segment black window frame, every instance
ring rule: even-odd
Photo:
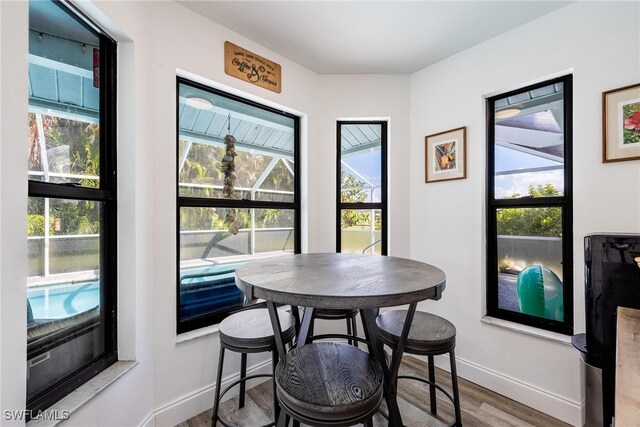
[[[341,214],[342,210],[381,210],[381,249],[380,254],[384,256],[388,254],[388,214],[387,210],[388,196],[387,183],[388,177],[387,152],[388,122],[383,120],[358,120],[354,121],[348,120],[339,120],[336,129],[337,151],[336,184],[337,188],[336,195],[336,252],[341,253]],[[381,197],[380,202],[350,203],[341,201],[342,160],[341,129],[343,125],[381,125]]]
[[[487,240],[486,302],[488,316],[494,317],[566,335],[572,335],[574,320],[573,289],[573,198],[572,111],[572,75],[570,74],[490,97],[486,99],[487,143]],[[510,199],[495,199],[495,101],[500,99],[554,84],[563,82],[564,134],[564,195],[555,197],[525,197]],[[562,322],[538,317],[499,308],[498,303],[498,272],[497,211],[502,208],[544,208],[546,207],[558,207],[562,209],[562,242],[563,294],[564,319]]]
[[[70,3],[53,0],[54,3],[89,31],[95,34],[100,40],[99,76],[101,84],[99,101],[100,111],[99,122],[100,154],[100,188],[83,187],[64,183],[60,184],[28,180],[28,197],[96,201],[103,202],[103,214],[100,235],[100,298],[101,312],[100,323],[104,330],[104,352],[88,364],[28,400],[26,405],[27,409],[34,413],[49,407],[106,369],[118,360],[117,344],[117,85],[117,42],[98,26],[86,15]]]
[[[300,138],[300,117],[293,114],[270,107],[261,104],[205,85],[183,77],[177,76],[176,83],[176,159],[180,158],[179,145],[180,138],[179,117],[179,109],[180,85],[183,84],[254,107],[293,119],[294,123],[294,202],[283,202],[235,199],[206,198],[198,197],[186,197],[180,196],[179,186],[180,182],[180,171],[176,166],[176,264],[177,268],[176,289],[176,325],[177,335],[212,325],[218,324],[231,314],[244,310],[253,308],[256,304],[247,306],[233,306],[215,313],[207,313],[182,322],[179,315],[180,311],[180,209],[186,207],[225,208],[254,209],[285,209],[294,211],[294,253],[298,255],[301,251],[301,227]]]

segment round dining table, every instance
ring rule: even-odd
[[[446,283],[444,272],[438,268],[422,262],[397,257],[341,253],[313,253],[283,256],[247,262],[236,270],[236,285],[245,292],[247,300],[262,299],[266,301],[275,335],[278,355],[280,359],[286,355],[286,349],[275,305],[290,305],[297,319],[297,307],[305,307],[296,342],[297,347],[305,345],[308,341],[313,324],[315,309],[360,310],[361,318],[369,352],[381,365],[384,375],[383,387],[388,410],[389,426],[402,426],[402,418],[398,407],[396,385],[391,379],[397,374],[409,331],[418,302],[430,299],[440,299]],[[388,363],[375,321],[379,308],[404,305],[409,305],[403,329],[394,358]],[[281,413],[277,425],[284,426],[286,418]]]

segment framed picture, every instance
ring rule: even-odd
[[[428,183],[466,178],[466,126],[426,136],[425,139],[425,182]]]
[[[640,83],[603,92],[602,96],[603,134],[603,163],[612,162],[634,160],[640,159]]]

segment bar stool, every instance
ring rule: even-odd
[[[367,427],[373,427],[373,416],[377,413],[383,398],[383,373],[381,367],[369,354],[354,346],[335,342],[320,342],[305,345],[289,351],[277,366],[275,376],[277,398],[284,415],[289,416],[294,419],[294,426],[301,422],[312,427],[337,426],[351,426],[364,422]]]
[[[455,344],[456,330],[454,324],[439,316],[424,312],[416,311],[412,322],[404,352],[410,354],[428,356],[428,380],[412,376],[399,376],[397,371],[392,373],[394,384],[399,379],[409,379],[423,382],[429,385],[430,391],[430,409],[433,414],[437,416],[436,389],[442,391],[452,402],[455,412],[455,422],[453,426],[461,427],[462,425],[456,366],[455,355]],[[407,310],[396,310],[382,313],[375,319],[380,332],[380,339],[395,352],[400,338],[407,313]],[[451,375],[453,396],[435,382],[435,375],[434,356],[449,353],[451,371]]]
[[[213,407],[212,422],[213,427],[219,422],[226,427],[233,427],[220,417],[218,413],[221,398],[233,387],[240,383],[239,400],[239,408],[244,407],[245,399],[246,380],[263,377],[273,377],[273,374],[261,374],[246,376],[247,362],[247,355],[251,353],[272,352],[273,373],[278,363],[278,355],[273,331],[268,310],[264,308],[241,311],[233,314],[224,319],[219,325],[220,353],[218,365],[214,403]],[[232,383],[222,391],[220,389],[223,369],[225,350],[229,350],[241,354],[241,367],[240,378]],[[295,319],[289,312],[279,312],[279,317],[285,343],[291,342],[295,335]],[[274,380],[274,412],[276,420],[278,415],[276,400],[275,378]],[[261,427],[274,426],[274,422]]]
[[[357,337],[358,333],[356,319],[359,311],[357,310],[324,309],[316,309],[314,315],[314,319],[325,320],[346,320],[347,335]],[[348,340],[348,343],[358,346],[358,340]],[[313,328],[311,331],[311,335],[313,335]]]

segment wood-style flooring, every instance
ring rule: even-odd
[[[459,377],[459,386],[461,402],[462,420],[464,426],[499,427],[515,426],[520,427],[538,426],[543,427],[554,427],[569,426],[563,422]],[[453,406],[443,393],[438,393],[437,418],[431,415],[429,407],[429,390],[426,384],[409,380],[400,380],[398,389],[399,397],[399,404],[404,424],[409,427],[439,427],[452,424],[454,419]],[[256,427],[267,424],[273,419],[272,388],[270,380],[248,390],[244,409],[238,410],[236,396],[221,404],[221,416],[237,427]],[[427,366],[425,362],[411,356],[404,356],[399,374],[425,377],[427,373]],[[205,427],[211,425],[211,409],[181,423],[177,427]],[[449,390],[451,386],[450,375],[445,371],[436,369],[436,382]],[[374,427],[388,426],[386,421],[379,413],[374,420]]]

